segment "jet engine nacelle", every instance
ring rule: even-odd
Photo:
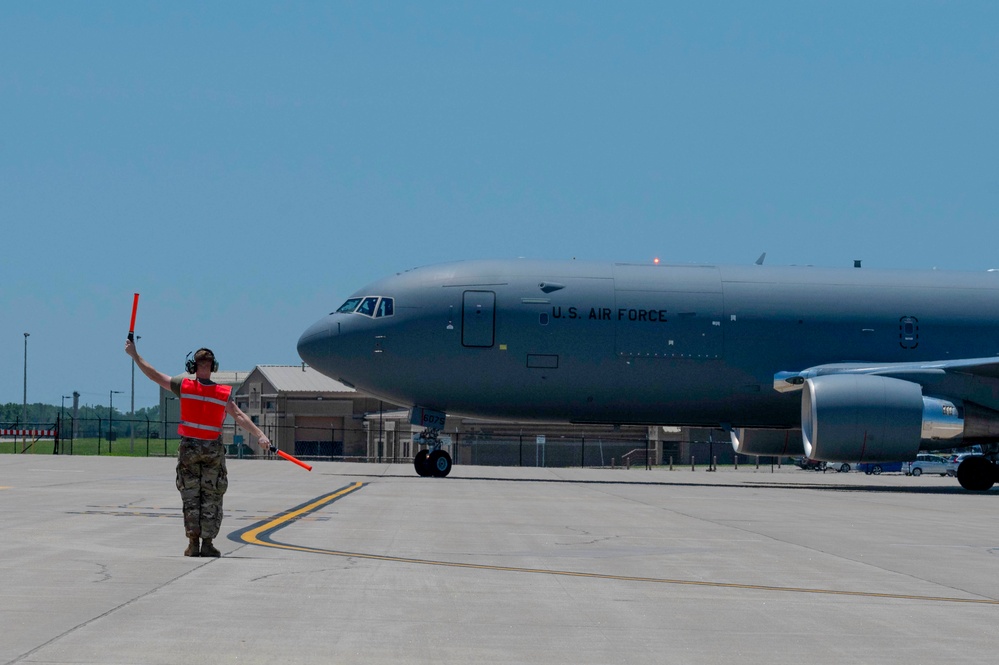
[[[802,435],[801,430],[793,429],[750,429],[741,428],[730,430],[731,442],[736,453],[751,456],[797,456],[802,454]]]
[[[806,457],[818,460],[898,461],[914,459],[921,447],[932,448],[961,446],[965,427],[957,406],[949,401],[923,396],[921,385],[904,380],[874,375],[838,374],[806,379],[802,397],[802,437]]]

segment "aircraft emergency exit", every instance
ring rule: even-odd
[[[420,268],[397,274],[363,288],[303,333],[297,345],[302,359],[326,375],[391,402],[411,405],[414,424],[423,424],[428,447],[413,461],[420,475],[448,475],[452,460],[438,442],[447,414],[548,422],[681,425],[726,428],[737,452],[749,455],[804,455],[819,460],[884,461],[914,459],[917,452],[981,444],[986,454],[964,460],[957,477],[966,489],[987,490],[996,482],[999,447],[999,273],[816,268],[812,267],[646,265],[557,261],[512,260],[463,262]]]

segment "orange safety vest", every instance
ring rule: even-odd
[[[215,441],[221,435],[226,406],[232,390],[231,386],[215,384],[206,385],[197,380],[184,378],[180,384],[180,401],[181,421],[177,430],[181,436]]]

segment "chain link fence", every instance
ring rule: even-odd
[[[578,431],[568,435],[496,435],[480,432],[453,432],[440,437],[443,445],[457,464],[540,467],[596,467],[644,464],[653,457],[647,436],[631,433]],[[175,456],[179,443],[176,422],[123,418],[68,418],[43,426],[56,432],[55,436],[0,436],[0,453],[139,456]],[[409,463],[422,446],[418,434],[399,431],[382,431],[368,423],[355,423],[352,427],[322,429],[313,426],[300,428],[266,424],[260,426],[270,439],[300,459],[337,461]],[[223,440],[230,458],[251,458],[261,454],[253,436],[231,423],[223,426]],[[0,424],[15,430],[28,430],[43,427],[37,424]]]
[[[570,467],[695,466],[754,464],[781,465],[781,458],[736,456],[729,445],[715,440],[651,441],[645,428],[584,427],[567,425],[563,428],[540,427],[546,434],[533,434],[528,428],[512,434],[509,426],[441,434],[441,444],[456,464],[489,466]],[[0,454],[48,454],[176,457],[180,440],[175,421],[123,418],[68,418],[51,423],[0,423]],[[259,427],[283,450],[303,460],[396,463],[410,463],[423,446],[418,432],[380,428],[376,422],[353,422],[349,427],[292,427],[264,424]],[[262,455],[254,437],[229,421],[223,427],[223,441],[229,458],[254,458]]]

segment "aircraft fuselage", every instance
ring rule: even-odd
[[[299,355],[317,370],[393,403],[426,407],[448,413],[523,420],[754,427],[801,427],[801,396],[774,390],[774,374],[832,363],[897,363],[997,356],[999,352],[999,274],[798,267],[650,265],[515,260],[462,262],[415,269],[373,283],[354,294],[362,301],[367,298],[383,312],[334,312],[309,328],[299,340]],[[970,380],[961,382],[961,395],[998,410],[999,398],[990,387],[976,391]]]

